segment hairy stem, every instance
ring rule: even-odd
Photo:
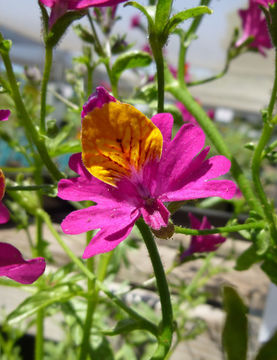
[[[173,314],[169,290],[163,266],[155,241],[149,228],[142,219],[139,219],[136,224],[143,238],[147,248],[151,261],[156,279],[158,291],[159,293],[162,311],[162,322],[160,330],[158,337],[158,346],[154,354],[151,359],[154,360],[161,360],[165,357],[169,350],[171,346],[172,338],[174,329],[173,322]]]
[[[51,69],[52,65],[53,53],[53,48],[50,46],[46,45],[45,50],[45,60],[44,69],[41,88],[41,101],[40,122],[40,130],[41,134],[45,134],[46,132],[46,104],[47,90]]]
[[[244,224],[234,225],[230,226],[220,227],[209,229],[198,230],[194,229],[183,228],[178,226],[175,226],[175,233],[180,233],[188,235],[204,235],[222,233],[231,233],[241,231],[241,230],[260,229],[264,228],[265,224],[265,221],[261,220],[262,221],[251,222]]]

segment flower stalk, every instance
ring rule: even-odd
[[[47,89],[52,65],[53,55],[53,50],[52,46],[48,45],[45,45],[45,60],[44,69],[41,88],[41,101],[40,122],[40,133],[45,135],[46,131],[46,109]]]
[[[157,247],[154,239],[149,228],[142,219],[139,219],[136,224],[142,236],[148,251],[151,261],[156,279],[157,286],[160,298],[161,305],[162,311],[162,321],[160,329],[157,340],[158,340],[158,346],[154,354],[151,359],[154,360],[161,360],[165,357],[169,350],[171,346],[172,338],[174,330],[173,318],[173,314],[171,301],[170,294],[165,273]]]

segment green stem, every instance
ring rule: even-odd
[[[93,67],[89,65],[87,67],[87,98],[92,94],[93,86]]]
[[[93,296],[92,298],[91,295],[88,299],[86,315],[83,332],[83,336],[79,358],[79,360],[86,360],[87,356],[89,352],[89,345],[90,335],[93,319],[93,314],[95,309]],[[95,279],[93,280],[89,278],[88,277],[87,284],[87,290],[88,294],[92,295],[92,292],[95,291]],[[91,258],[87,259],[87,267],[91,274],[92,272],[93,274],[94,266],[94,258]],[[92,233],[91,231],[90,231],[86,234],[87,240],[87,246],[91,239]]]
[[[229,64],[230,63],[226,64],[223,70],[219,73],[213,76],[209,77],[205,79],[189,82],[188,81],[187,86],[193,86],[200,85],[222,78],[227,72],[229,68]]]
[[[23,186],[25,185],[19,186],[20,185],[16,186],[8,185],[6,186],[6,190],[11,191],[33,191],[42,190],[47,191],[52,190],[56,188],[56,185],[44,184],[40,185],[29,185]]]
[[[175,233],[179,233],[189,235],[204,235],[222,233],[228,233],[237,232],[242,230],[246,230],[264,228],[265,224],[265,221],[261,220],[261,221],[252,222],[244,224],[228,226],[224,227],[219,227],[211,229],[206,229],[200,230],[184,228],[177,226],[175,226]]]
[[[156,279],[158,289],[160,298],[162,313],[162,322],[160,330],[158,337],[158,346],[155,353],[151,359],[154,360],[161,360],[165,357],[169,350],[171,345],[174,328],[173,323],[173,314],[169,290],[163,266],[155,241],[149,228],[142,219],[139,219],[136,224],[143,238],[147,248],[151,261]]]
[[[268,108],[267,118],[265,119],[263,128],[261,136],[257,145],[254,152],[252,162],[252,173],[253,183],[257,194],[262,204],[266,218],[267,218],[270,229],[271,234],[273,239],[277,242],[277,231],[274,217],[273,212],[273,208],[268,200],[261,181],[260,176],[260,172],[261,164],[263,157],[263,152],[271,137],[274,127],[271,121],[277,94],[277,50],[275,53],[275,72],[274,83]]]
[[[44,310],[42,309],[37,311],[36,316],[36,327],[35,348],[35,360],[41,360],[43,359],[44,339]],[[38,257],[43,256],[44,251],[43,250],[43,235],[42,231],[43,221],[41,217],[37,216],[36,217],[36,253]],[[38,281],[38,285],[39,287],[39,283]]]
[[[12,91],[12,95],[19,117],[21,120],[25,130],[26,136],[29,138],[31,138],[37,149],[42,160],[55,180],[59,180],[64,177],[53,162],[49,155],[46,147],[44,141],[43,137],[40,136],[33,123],[29,116],[21,97],[13,70],[9,55],[2,53],[2,58],[5,65],[6,70],[9,81]]]
[[[36,317],[36,328],[35,347],[35,360],[43,360],[43,348],[44,342],[43,338],[44,330],[44,310],[42,309],[43,310],[38,310]]]
[[[115,82],[109,64],[109,60],[107,56],[107,54],[102,45],[100,41],[91,16],[89,12],[88,13],[88,18],[91,28],[95,41],[94,47],[98,55],[104,59],[104,64],[111,84],[112,90],[114,97],[118,98],[118,93],[117,82]]]
[[[120,299],[105,287],[101,282],[97,280],[96,276],[91,272],[88,269],[83,263],[70,249],[63,240],[59,234],[54,227],[50,218],[48,214],[42,209],[38,209],[37,214],[42,217],[45,223],[54,237],[65,252],[72,261],[79,269],[82,272],[91,280],[95,281],[98,288],[119,307],[134,319],[141,322],[144,328],[149,331],[155,335],[158,331],[156,325],[146,319],[139,314],[137,312],[130,308]]]
[[[185,85],[185,68],[186,58],[188,47],[190,43],[190,37],[191,37],[193,33],[194,35],[199,27],[204,16],[202,15],[203,16],[198,16],[194,18],[187,32],[182,32],[182,34],[180,37],[180,46],[178,64],[178,81],[181,86]],[[200,5],[203,6],[208,6],[211,1],[212,0],[201,0]]]
[[[166,90],[170,92],[175,98],[183,103],[187,109],[197,120],[197,121],[210,139],[216,148],[218,152],[230,159],[232,163],[231,172],[250,207],[254,210],[259,214],[263,215],[263,211],[261,208],[260,203],[256,197],[252,189],[249,181],[244,174],[241,168],[232,154],[225,143],[224,140],[214,124],[208,116],[204,110],[194,99],[186,87],[182,87],[177,86],[173,82],[166,87]]]
[[[46,106],[47,88],[49,80],[52,65],[53,55],[53,49],[51,46],[47,45],[45,47],[45,60],[44,69],[41,88],[41,102],[40,123],[40,130],[41,134],[45,134],[46,132]]]
[[[158,95],[158,99],[157,112],[160,113],[164,112],[164,63],[162,49],[159,44],[159,42],[155,39],[151,40],[153,41],[150,40],[151,47],[153,52],[154,59],[156,64],[157,74],[157,81]]]

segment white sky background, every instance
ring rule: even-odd
[[[249,0],[212,0],[210,6],[214,12],[212,15],[206,15],[198,32],[199,37],[191,47],[188,57],[189,62],[197,66],[221,68],[223,66],[225,54],[223,47],[223,42],[231,36],[231,27],[229,27],[229,16],[237,12],[238,8],[245,8]],[[35,39],[39,39],[41,35],[40,11],[36,0],[0,0],[0,32],[2,24],[21,33]],[[138,10],[130,7],[123,8],[121,4],[118,9],[118,14],[122,16],[122,20],[118,22],[117,28],[119,33],[126,31],[128,35],[127,39],[132,42],[136,42],[139,49],[147,40],[142,38],[141,33],[137,30],[130,30],[129,25],[130,17],[138,12]],[[75,52],[79,50],[81,45],[77,37],[74,32],[70,30],[59,45],[62,48]],[[199,0],[174,0],[173,7],[175,12],[199,5]],[[177,60],[174,55],[177,54],[177,38],[172,36],[167,47],[167,55],[171,63],[176,64]],[[147,0],[137,0],[142,4],[147,4]],[[237,25],[239,22],[238,16],[233,16],[237,21]],[[85,19],[81,22],[86,23]]]

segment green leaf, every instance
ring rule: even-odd
[[[222,335],[222,340],[223,346],[227,356],[227,360],[246,360],[247,352],[247,345],[248,337],[247,330],[248,326],[247,313],[247,309],[242,300],[235,290],[231,287],[227,286],[224,289],[223,297],[224,307],[227,315]]]
[[[262,345],[255,359],[256,360],[276,360],[277,358],[276,350],[277,348],[277,331],[276,331],[269,341]]]
[[[128,333],[134,330],[141,329],[144,327],[140,325],[142,324],[141,323],[135,320],[130,318],[131,319],[124,319],[118,322],[114,329],[102,331],[102,333],[109,336],[113,336],[118,335],[124,333]]]
[[[72,297],[76,296],[77,293],[75,285],[75,292],[72,285],[72,283],[70,287],[63,285],[62,286],[58,285],[46,290],[42,290],[24,300],[8,317],[7,320],[10,325],[14,324],[27,318],[35,314],[38,310],[43,309],[57,303],[68,301]]]
[[[257,250],[255,245],[253,244],[239,256],[236,261],[235,270],[239,271],[243,271],[249,269],[253,264],[258,262],[262,260],[262,258],[257,254]]]
[[[51,157],[55,157],[60,156],[66,154],[80,152],[82,151],[80,141],[78,140],[70,140],[60,145],[52,151],[50,147],[49,152]]]
[[[80,38],[85,42],[89,42],[87,43],[93,44],[95,43],[95,39],[93,35],[86,29],[80,24],[79,24],[75,26],[74,25],[73,29],[79,38]]]
[[[118,81],[123,71],[127,70],[128,69],[140,67],[144,67],[150,65],[152,61],[152,57],[147,53],[142,51],[130,51],[132,52],[125,53],[118,57],[112,67],[112,75],[114,83],[117,84]]]
[[[145,7],[138,3],[134,1],[130,1],[126,3],[125,2],[124,6],[132,6],[136,8],[142,12],[146,17],[148,22],[148,25],[149,29],[153,29],[154,25],[154,18],[153,16],[155,7],[150,6],[146,7]]]
[[[212,14],[212,10],[205,6],[199,6],[194,8],[182,11],[175,15],[168,21],[164,30],[165,33],[167,33],[167,36],[174,31],[177,26],[185,20],[189,19],[190,18],[200,16],[204,14]]]
[[[275,285],[277,285],[277,264],[275,261],[271,260],[265,260],[261,266],[261,268]]]
[[[49,17],[46,9],[41,3],[42,2],[38,1],[38,4],[40,8],[42,17],[43,31],[44,39],[46,39],[48,32]]]
[[[172,5],[172,0],[158,0],[158,2],[156,6],[155,25],[155,30],[157,34],[160,34],[164,32],[164,28],[166,23],[167,25],[170,16]]]
[[[262,229],[257,235],[255,245],[256,243],[257,251],[257,255],[263,255],[267,250],[269,246],[270,241],[270,237],[269,233],[267,229]]]

